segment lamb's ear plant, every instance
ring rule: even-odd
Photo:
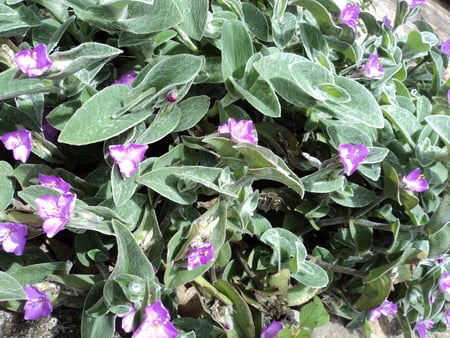
[[[401,34],[402,25],[416,15],[424,1],[398,0],[396,16],[378,20],[366,9],[370,1],[338,7],[332,0],[126,0],[34,0],[30,1],[0,1],[0,209],[0,300],[3,308],[23,313],[27,320],[38,319],[60,306],[83,308],[80,334],[84,337],[112,337],[116,330],[138,337],[309,337],[314,328],[326,324],[330,315],[345,318],[348,328],[367,327],[381,316],[397,316],[406,337],[449,329],[450,273],[450,202],[448,182],[450,138],[450,83],[443,73],[449,64],[450,38],[436,35],[428,23],[415,20],[415,29]],[[187,290],[193,291],[195,307],[180,303]]]

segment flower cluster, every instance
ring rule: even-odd
[[[5,252],[12,253],[16,255],[22,255],[24,251],[28,229],[26,225],[18,223],[0,223],[0,241]]]
[[[41,43],[37,45],[34,49],[20,51],[14,55],[14,60],[21,71],[26,74],[30,77],[34,77],[39,76],[43,74],[51,68],[52,62],[49,58],[47,51],[47,46]]]
[[[109,152],[110,156],[114,159],[119,168],[119,170],[124,177],[130,177],[136,172],[138,168],[138,164],[142,161],[148,148],[148,145],[136,144],[130,144],[128,145],[113,145],[109,146]]]
[[[227,123],[219,126],[218,129],[218,133],[230,134],[230,139],[237,143],[245,143],[256,144],[258,140],[252,120],[243,120],[237,121],[233,118],[229,118]]]
[[[14,159],[18,160],[24,163],[27,162],[31,152],[32,145],[32,141],[31,132],[27,130],[22,129],[18,129],[18,130],[4,134],[0,138],[6,149],[13,151],[13,155]]]

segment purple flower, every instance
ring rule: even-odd
[[[425,338],[426,336],[426,331],[429,329],[433,328],[434,324],[434,322],[430,320],[423,320],[423,319],[419,317],[416,323],[415,329],[416,329],[418,333],[420,338]]]
[[[237,121],[233,118],[229,118],[227,123],[222,125],[218,127],[218,133],[225,133],[230,134],[231,140],[237,143],[244,143],[257,144],[257,137],[252,120],[243,120]]]
[[[167,94],[166,98],[169,103],[176,103],[177,101],[177,93],[172,91]]]
[[[353,144],[341,144],[338,149],[340,160],[344,167],[346,175],[349,176],[353,174],[357,169],[358,165],[366,159],[368,155],[369,151],[365,145],[361,144],[351,145]]]
[[[43,114],[42,123],[42,131],[44,135],[44,138],[51,142],[55,142],[57,139],[60,132],[59,130],[55,128],[48,122],[47,118],[46,118],[50,111],[49,109],[45,109]]]
[[[214,257],[214,249],[212,243],[206,242],[197,247],[191,248],[187,255],[187,269],[192,270],[198,267],[198,266],[206,264],[211,261]]]
[[[62,193],[63,194],[67,193],[71,189],[71,185],[59,177],[51,175],[46,175],[40,174],[38,175],[40,184],[47,187],[51,188]]]
[[[448,103],[450,106],[450,90],[447,91],[447,97]]]
[[[434,295],[430,295],[429,298],[429,302],[430,304],[434,304],[436,300],[435,296]]]
[[[385,300],[381,305],[371,310],[369,316],[369,320],[378,320],[382,315],[387,316],[391,316],[396,314],[398,309],[397,305],[391,301]]]
[[[407,3],[409,7],[419,6],[426,3],[426,0],[406,0]]]
[[[146,307],[143,321],[134,333],[132,338],[146,338],[150,337],[155,338],[174,338],[178,336],[178,331],[175,327],[170,321],[170,316],[168,311],[161,302],[162,301],[157,301],[151,305]]]
[[[136,311],[132,306],[129,311],[126,313],[122,315],[119,315],[117,316],[122,318],[122,320],[121,327],[123,331],[128,333],[133,331],[133,324]]]
[[[13,151],[13,155],[14,159],[19,160],[24,163],[27,161],[30,155],[32,146],[32,141],[31,132],[27,130],[19,129],[18,130],[4,134],[0,138],[4,145],[6,149]]]
[[[450,273],[444,273],[440,276],[438,284],[440,289],[443,293],[448,294],[450,295]]]
[[[49,238],[52,238],[56,234],[66,225],[70,218],[74,209],[76,201],[76,194],[66,193],[59,197],[51,195],[39,197],[36,201],[36,207],[38,215],[43,219],[44,219],[43,228]]]
[[[138,164],[143,160],[145,153],[148,148],[148,145],[136,144],[132,144],[128,145],[109,145],[109,151],[110,155],[115,161],[118,166],[121,173],[125,177],[131,177],[138,168]]]
[[[446,322],[447,327],[450,327],[450,310],[449,308],[446,312],[445,316]]]
[[[366,64],[364,66],[364,70],[366,74],[369,78],[379,78],[383,76],[384,72],[384,68],[378,63],[378,59],[379,59],[378,55],[374,53],[370,55],[368,59]]]
[[[23,254],[26,242],[26,236],[28,232],[28,229],[26,225],[18,223],[0,223],[0,241],[5,252],[12,253],[16,255],[21,255]]]
[[[389,29],[392,30],[393,28],[391,20],[385,15],[386,16],[384,16],[382,21],[385,26]]]
[[[48,316],[52,311],[52,305],[48,296],[44,293],[40,291],[35,287],[31,285],[27,285],[23,288],[27,296],[27,300],[24,306],[24,318],[27,320],[34,320],[44,316]]]
[[[120,78],[112,83],[112,85],[114,85],[121,84],[130,86],[133,82],[137,75],[134,71],[130,70],[130,71],[125,72]]]
[[[277,337],[277,335],[283,328],[283,323],[279,321],[273,320],[271,324],[269,326],[265,326],[262,330],[260,338],[273,338]]]
[[[429,186],[428,182],[424,175],[422,174],[420,169],[418,168],[417,168],[413,170],[408,174],[402,178],[402,181],[408,190],[415,192],[423,192],[427,190],[428,190]]]
[[[446,41],[441,44],[441,51],[442,53],[448,55],[446,56],[450,56],[450,39]]]
[[[359,17],[361,10],[360,6],[348,4],[346,7],[341,10],[340,17],[340,21],[345,24],[349,26],[354,30],[356,30],[357,26],[357,21]]]
[[[26,74],[30,77],[35,77],[41,75],[51,68],[52,64],[49,58],[47,53],[47,49],[46,45],[41,43],[37,45],[34,49],[28,50],[24,50],[20,51],[14,55],[14,60],[17,65],[22,72]]]

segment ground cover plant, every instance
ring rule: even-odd
[[[331,0],[60,0],[1,0],[0,5],[0,173],[0,301],[3,308],[23,313],[27,321],[47,316],[58,306],[83,308],[82,337],[112,337],[115,332],[134,337],[310,337],[313,328],[326,324],[331,314],[346,319],[349,329],[364,326],[370,336],[370,322],[385,316],[398,316],[406,337],[447,330],[450,325],[450,241],[448,180],[450,131],[450,83],[443,78],[450,54],[450,39],[437,36],[427,22],[415,21],[416,29],[401,36],[396,29],[413,18],[426,0],[398,1],[396,16],[378,21],[367,10],[370,0],[339,7]]]

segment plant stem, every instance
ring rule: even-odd
[[[319,260],[314,261],[314,257],[310,255],[308,255],[308,259],[312,259],[313,262],[324,269],[332,272],[336,272],[354,276],[357,277],[365,277],[366,273],[360,271],[355,269],[341,266],[329,263]]]
[[[197,285],[202,287],[206,289],[212,296],[219,300],[223,303],[227,305],[232,305],[233,303],[229,298],[220,292],[202,276],[198,276],[194,281]]]

